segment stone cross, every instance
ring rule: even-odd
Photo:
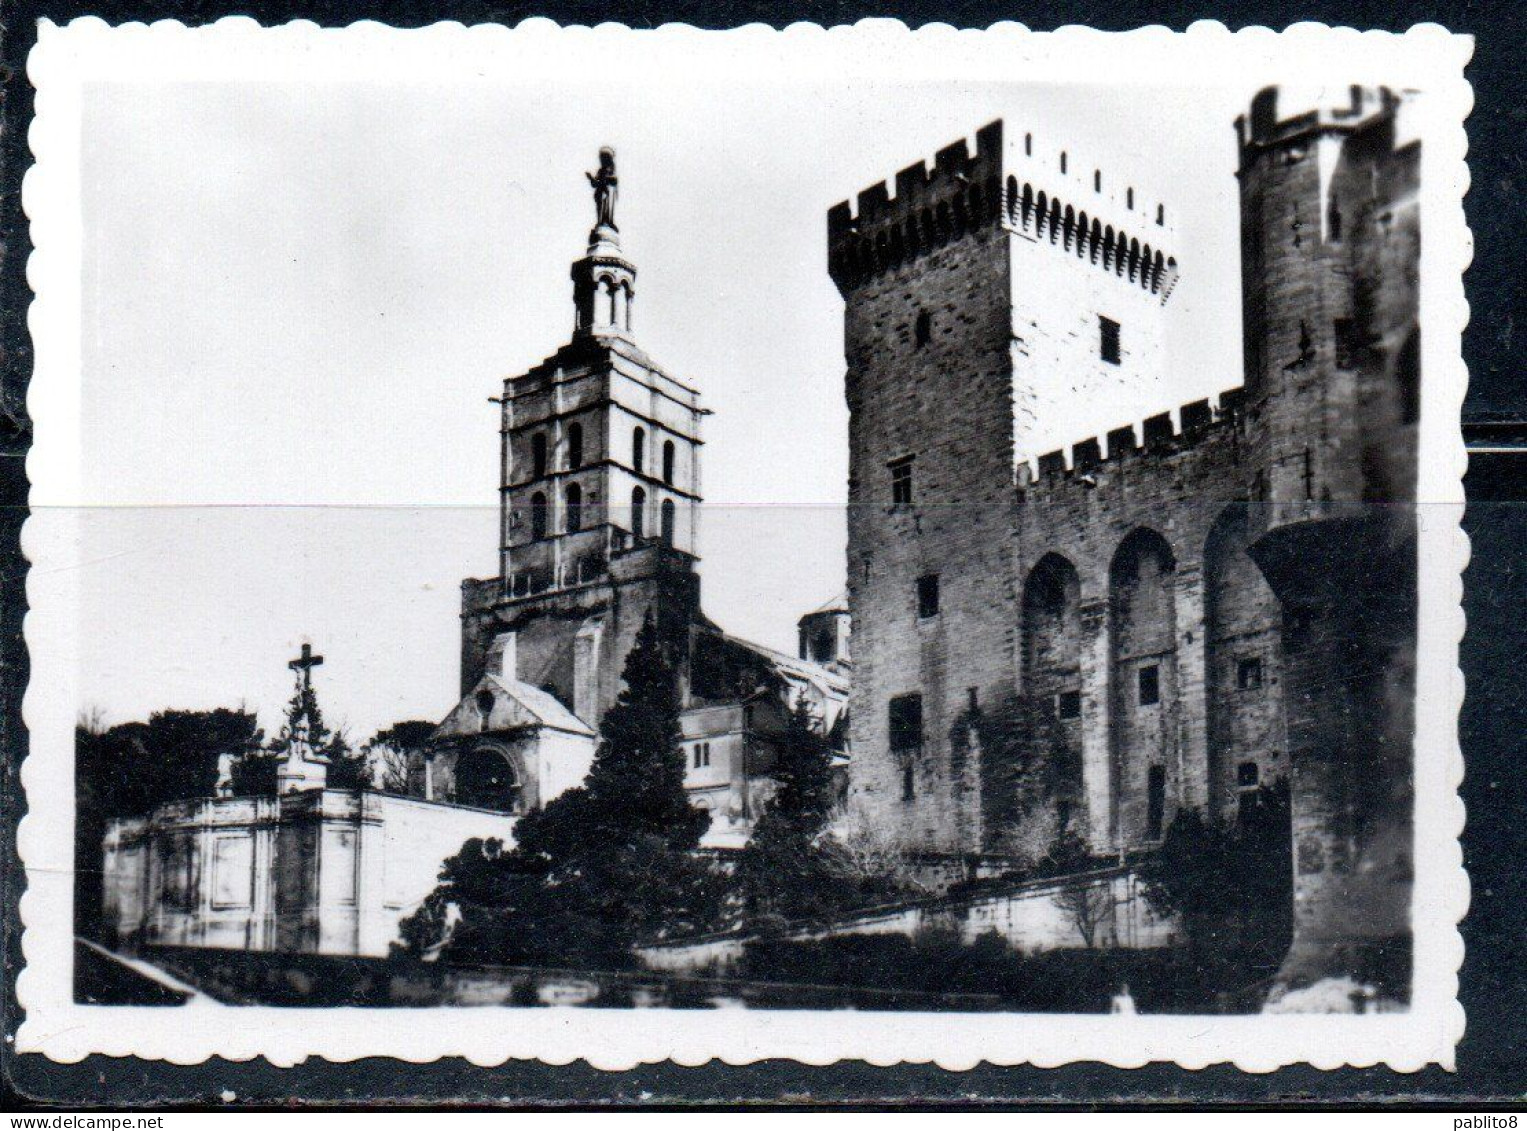
[[[301,653],[299,657],[289,661],[288,668],[299,673],[298,677],[304,690],[311,688],[311,669],[324,663],[324,657],[320,655],[314,655],[310,644],[305,642],[301,647]]]

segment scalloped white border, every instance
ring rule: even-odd
[[[28,460],[33,511],[22,536],[29,561],[27,639],[33,671],[24,706],[32,747],[20,773],[29,810],[18,831],[28,888],[21,901],[25,966],[16,989],[26,1013],[15,1047],[71,1062],[95,1052],[194,1063],[213,1055],[291,1065],[313,1056],[340,1061],[381,1054],[419,1062],[456,1054],[484,1066],[517,1057],[617,1069],[669,1059],[684,1065],[784,1057],[819,1065],[850,1057],[878,1065],[931,1062],[956,1071],[984,1062],[1048,1067],[1085,1059],[1127,1068],[1162,1060],[1193,1068],[1226,1061],[1256,1073],[1303,1061],[1322,1068],[1382,1064],[1407,1072],[1436,1062],[1450,1069],[1465,1020],[1455,997],[1469,887],[1457,839],[1464,822],[1457,717],[1464,690],[1456,652],[1463,628],[1461,575],[1470,551],[1459,524],[1466,457],[1458,422],[1467,379],[1459,344],[1468,313],[1461,278],[1473,252],[1461,205],[1468,183],[1463,124],[1473,97],[1462,75],[1473,41],[1427,24],[1400,35],[1299,24],[1282,33],[1199,22],[1180,34],[1156,26],[1118,35],[1075,26],[1039,35],[1011,22],[976,31],[875,19],[829,30],[810,23],[708,32],[677,24],[642,32],[613,24],[564,28],[541,18],[514,27],[447,24],[404,31],[369,22],[332,30],[302,21],[270,29],[239,17],[192,29],[173,21],[115,27],[84,17],[61,28],[44,20],[27,68],[38,93],[23,198],[35,249],[28,266],[35,299],[28,314],[37,357],[28,399],[37,438]],[[431,76],[470,86],[505,74],[556,82],[559,56],[572,48],[589,68],[629,81],[724,79],[739,68],[766,67],[780,81],[920,80],[1096,82],[1161,85],[1162,76],[1185,75],[1204,85],[1271,61],[1288,83],[1383,83],[1422,90],[1424,384],[1421,447],[1421,591],[1416,785],[1415,988],[1409,1013],[1377,1016],[1124,1017],[767,1011],[416,1009],[288,1009],[194,1005],[178,1009],[84,1006],[71,1001],[70,878],[73,808],[74,638],[73,513],[79,494],[80,91],[84,82],[139,79],[382,81]]]

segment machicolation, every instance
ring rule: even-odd
[[[1179,275],[1175,257],[1040,188],[1003,170],[1003,124],[999,119],[978,130],[974,157],[963,139],[937,152],[932,170],[920,161],[897,172],[893,185],[881,181],[859,192],[856,202],[843,201],[831,208],[828,218],[829,272],[840,288],[850,288],[874,276],[914,260],[967,234],[995,223],[1037,241],[1047,241],[1167,300]]]

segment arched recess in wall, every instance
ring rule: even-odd
[[[665,546],[674,546],[675,532],[676,508],[672,499],[663,499],[660,508],[660,526],[661,540]]]
[[[674,481],[676,456],[676,448],[673,440],[665,440],[662,449],[662,478],[664,483],[672,485]]]
[[[1276,599],[1260,570],[1246,552],[1250,540],[1248,504],[1238,503],[1229,505],[1211,526],[1204,551],[1205,677],[1208,764],[1206,768],[1209,803],[1218,814],[1234,815],[1239,799],[1287,774],[1281,703],[1281,611]]]
[[[476,747],[461,755],[455,766],[455,800],[459,804],[504,812],[520,811],[524,789],[524,778],[516,761],[506,750],[490,745]]]
[[[583,429],[580,423],[574,422],[569,424],[567,431],[567,466],[569,470],[577,470],[582,467],[584,459],[584,444]]]
[[[532,478],[540,478],[546,475],[547,469],[547,435],[543,432],[537,432],[531,436]]]
[[[1147,528],[1137,528],[1122,541],[1112,560],[1109,575],[1110,730],[1113,765],[1113,824],[1120,847],[1138,847],[1158,841],[1171,819],[1172,799],[1179,796],[1175,608],[1175,557],[1162,534]]]
[[[645,521],[646,491],[638,485],[631,490],[631,532],[635,540],[639,543],[645,536]]]
[[[1081,723],[1082,718],[1080,585],[1077,571],[1068,559],[1049,552],[1031,569],[1023,589],[1021,609],[1021,685],[1024,696],[1039,713],[1056,719],[1070,755],[1062,768],[1067,780],[1055,782],[1054,798],[1058,804],[1057,817],[1062,828],[1070,821],[1074,805],[1082,797],[1081,762],[1082,746]]]
[[[565,490],[565,531],[570,534],[578,532],[582,529],[583,521],[583,496],[581,486],[577,483],[569,483]]]
[[[548,531],[548,506],[546,494],[538,491],[532,495],[530,502],[531,534],[532,540],[538,541],[546,538]]]
[[[1053,698],[1068,690],[1079,690],[1081,635],[1079,604],[1079,579],[1074,567],[1065,557],[1049,552],[1033,567],[1025,583],[1022,602],[1022,685],[1025,695],[1035,699]]]

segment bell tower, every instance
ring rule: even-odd
[[[514,678],[550,692],[593,727],[618,690],[623,659],[649,607],[684,623],[698,615],[697,541],[702,407],[697,389],[661,368],[634,341],[631,306],[637,270],[622,248],[616,213],[618,184],[615,150],[601,148],[597,172],[588,173],[595,213],[584,254],[572,263],[574,322],[571,338],[553,354],[525,372],[505,379],[500,397],[500,524],[498,577],[463,582],[462,678],[464,692],[488,671],[490,649],[505,650],[504,634],[513,633]]]

